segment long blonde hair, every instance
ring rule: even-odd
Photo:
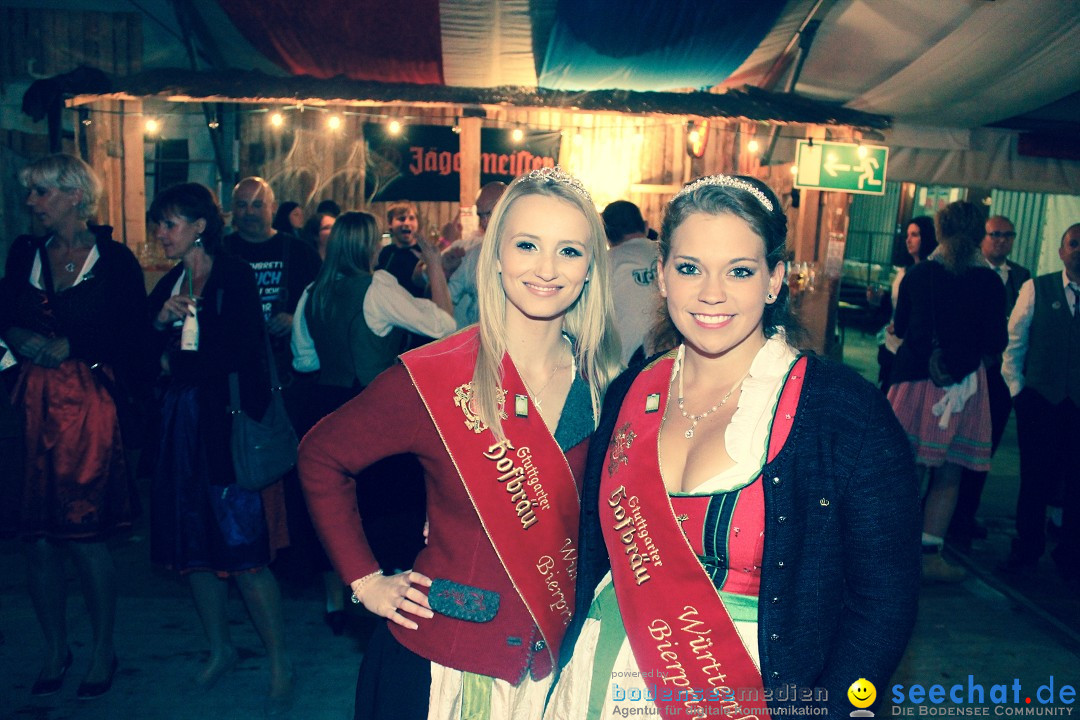
[[[565,313],[562,329],[574,340],[575,363],[579,373],[589,384],[594,422],[599,416],[603,395],[608,385],[619,372],[620,345],[614,326],[613,302],[611,296],[605,231],[601,220],[591,201],[580,187],[564,179],[565,175],[538,175],[534,173],[520,177],[511,184],[495,207],[479,252],[477,264],[477,299],[479,310],[479,347],[473,378],[473,385],[478,410],[483,421],[497,437],[503,438],[497,392],[502,380],[501,364],[507,348],[505,294],[498,268],[500,241],[508,215],[519,198],[530,195],[543,195],[567,202],[583,213],[589,225],[587,248],[590,257],[589,278],[580,295]]]

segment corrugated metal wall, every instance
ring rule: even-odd
[[[990,215],[1003,215],[1009,218],[1014,225],[1017,235],[1010,257],[1012,261],[1034,272],[1037,267],[1042,239],[1047,194],[999,190],[992,190],[991,195]]]
[[[885,195],[855,195],[850,208],[850,222],[844,259],[888,266],[891,261],[893,239],[895,235],[901,192],[901,184],[897,182],[887,182]]]

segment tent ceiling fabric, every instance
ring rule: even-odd
[[[937,124],[964,127],[984,125],[1032,110],[1031,98],[1041,98],[1040,106],[1057,100],[1080,88],[1080,62],[1077,58],[1080,35],[1080,4],[1070,0],[1031,0],[1003,2],[984,2],[957,28],[882,83],[864,92],[849,103],[851,107],[908,118],[934,118]]]
[[[443,68],[446,85],[461,87],[485,87],[508,86],[534,87],[536,83],[536,64],[533,51],[533,29],[529,0],[442,0],[440,6],[441,34],[443,53]]]
[[[248,42],[288,73],[393,83],[437,84],[470,88],[520,87],[570,90],[621,89],[648,91],[761,83],[808,16],[822,21],[795,88],[800,95],[927,126],[973,128],[1001,122],[1062,100],[1080,86],[1080,64],[1074,57],[1080,41],[1080,0],[727,0],[723,2],[624,0],[423,0],[394,4],[378,0],[330,0],[302,5],[290,0],[220,0],[220,7]],[[233,53],[225,31],[209,23],[236,68],[257,67]]]
[[[891,116],[899,120],[928,125],[968,128],[979,127],[1034,110],[1065,97],[1080,87],[1080,63],[1076,59],[1076,49],[1080,44],[1080,1],[1066,0],[838,0],[820,18],[822,22],[795,89],[801,94]],[[784,14],[744,65],[735,71],[732,82],[755,82],[754,71],[768,67],[776,56],[761,55],[765,47],[780,48],[791,36],[793,19],[803,17],[813,4],[812,0],[791,0]]]
[[[621,89],[645,91],[711,87],[725,79],[765,37],[786,5],[786,0],[729,0],[725,2],[587,0],[420,0],[392,5],[381,0],[330,0],[299,5],[291,0],[220,0],[221,7],[246,40],[277,66],[293,74],[327,78],[339,75],[348,79],[473,87],[518,86],[565,90]]]
[[[627,2],[623,0],[559,0],[556,19],[548,44],[539,76],[539,86],[552,89],[587,90],[616,88],[643,91],[711,87],[726,79],[746,58],[769,32],[786,4],[786,0],[730,0],[726,2]]]

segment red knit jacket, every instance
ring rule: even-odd
[[[299,472],[314,524],[333,564],[346,584],[380,569],[365,538],[355,498],[353,475],[378,460],[399,453],[416,453],[424,469],[429,527],[428,543],[417,558],[414,569],[433,579],[440,578],[500,593],[500,604],[496,618],[486,623],[469,622],[437,614],[431,619],[411,616],[420,628],[411,631],[391,622],[389,628],[398,641],[418,655],[448,667],[519,683],[529,672],[535,680],[548,676],[553,667],[538,630],[498,559],[434,425],[402,364],[398,364],[378,376],[360,395],[323,420],[305,436],[300,448]],[[565,454],[580,487],[588,442],[583,440]]]

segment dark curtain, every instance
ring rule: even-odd
[[[244,37],[273,62],[293,74],[327,78],[343,76],[351,79],[392,83],[444,84],[438,0],[412,0],[398,3],[381,0],[323,0],[305,3],[294,0],[219,0],[220,5]]]

